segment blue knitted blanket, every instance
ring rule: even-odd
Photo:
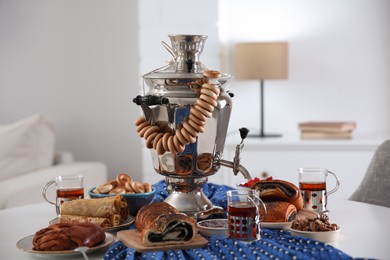
[[[335,248],[318,241],[305,238],[292,236],[287,230],[272,229],[262,228],[261,240],[248,243],[244,243],[238,240],[226,237],[214,236],[209,238],[209,242],[207,247],[182,250],[173,250],[154,252],[140,253],[131,248],[126,247],[122,242],[118,241],[111,245],[105,254],[103,259],[124,259],[128,260],[133,259],[352,259],[350,256]],[[229,186],[208,183],[203,186],[203,193],[209,198],[213,205],[224,207],[226,213],[226,191],[231,190]],[[168,196],[166,189],[166,181],[161,181],[152,186],[157,190],[153,202],[162,201]],[[129,229],[135,229],[134,223]]]

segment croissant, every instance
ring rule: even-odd
[[[102,228],[95,224],[89,223],[61,223],[57,224],[53,224],[46,228],[40,230],[35,233],[33,240],[33,250],[42,251],[57,251],[72,250],[80,246],[84,246],[91,247],[105,240],[105,234]]]
[[[152,203],[141,208],[138,213],[135,220],[136,227],[141,234],[141,240],[145,245],[176,244],[184,243],[184,242],[192,240],[197,232],[196,221],[186,215],[179,212],[176,208],[165,202]]]

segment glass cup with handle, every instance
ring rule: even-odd
[[[328,212],[327,205],[329,195],[337,191],[340,185],[339,179],[337,175],[323,168],[298,168],[299,180],[299,188],[301,192],[303,200],[303,207],[314,211],[320,214]],[[327,179],[329,173],[335,178],[336,182],[335,187],[331,190],[327,192]]]
[[[266,208],[264,202],[260,199],[259,195],[259,191],[250,189],[240,189],[234,190],[227,191],[227,210],[228,218],[229,236],[233,238],[239,239],[244,241],[248,241],[259,240],[261,237],[261,233],[260,222],[265,219],[266,213]],[[260,210],[260,204],[263,208],[263,211]],[[263,216],[261,216],[261,212],[265,212]]]
[[[84,198],[84,194],[83,177],[82,175],[59,175],[61,176],[56,176],[54,180],[49,181],[44,187],[42,191],[43,198],[48,202],[56,206],[56,211],[58,216],[60,214],[61,204],[66,201],[77,199]],[[47,196],[47,190],[53,183],[56,187],[56,201],[54,202],[50,201]]]

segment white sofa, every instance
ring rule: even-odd
[[[46,183],[53,179],[58,175],[63,175],[80,174],[84,176],[85,198],[89,197],[87,193],[88,189],[96,186],[106,181],[108,179],[106,165],[100,162],[77,162],[73,160],[73,156],[69,153],[63,152],[56,154],[55,165],[47,167],[8,179],[0,181],[0,209],[20,206],[33,203],[45,202],[45,201],[42,195],[42,190]],[[48,197],[51,201],[55,201],[55,188],[53,185],[47,190]]]
[[[55,152],[55,139],[54,128],[51,122],[45,117],[41,115],[34,115],[29,117],[7,125],[0,125],[0,209],[19,206],[34,203],[46,202],[42,196],[42,190],[45,184],[59,175],[70,175],[79,174],[84,176],[85,198],[87,194],[88,189],[98,185],[106,181],[108,179],[106,165],[101,162],[79,162],[75,161],[71,153],[65,152]],[[49,199],[55,201],[55,187],[48,188]]]

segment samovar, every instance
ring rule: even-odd
[[[173,59],[169,64],[143,75],[143,79],[149,89],[143,96],[139,95],[133,101],[142,108],[144,114],[135,122],[137,131],[141,137],[145,139],[146,145],[151,151],[153,166],[156,172],[166,177],[168,196],[165,201],[175,207],[181,212],[199,219],[206,218],[211,215],[223,213],[223,209],[212,204],[202,191],[202,185],[207,182],[208,177],[216,173],[222,165],[233,169],[234,174],[241,172],[246,179],[252,178],[247,170],[240,164],[240,152],[244,145],[243,141],[248,133],[247,128],[240,128],[242,142],[237,145],[234,162],[223,160],[223,152],[232,106],[232,93],[225,91],[225,87],[231,79],[230,75],[211,70],[199,61],[199,57],[204,47],[207,36],[201,35],[169,35],[171,46],[162,41],[163,46],[172,54]]]

